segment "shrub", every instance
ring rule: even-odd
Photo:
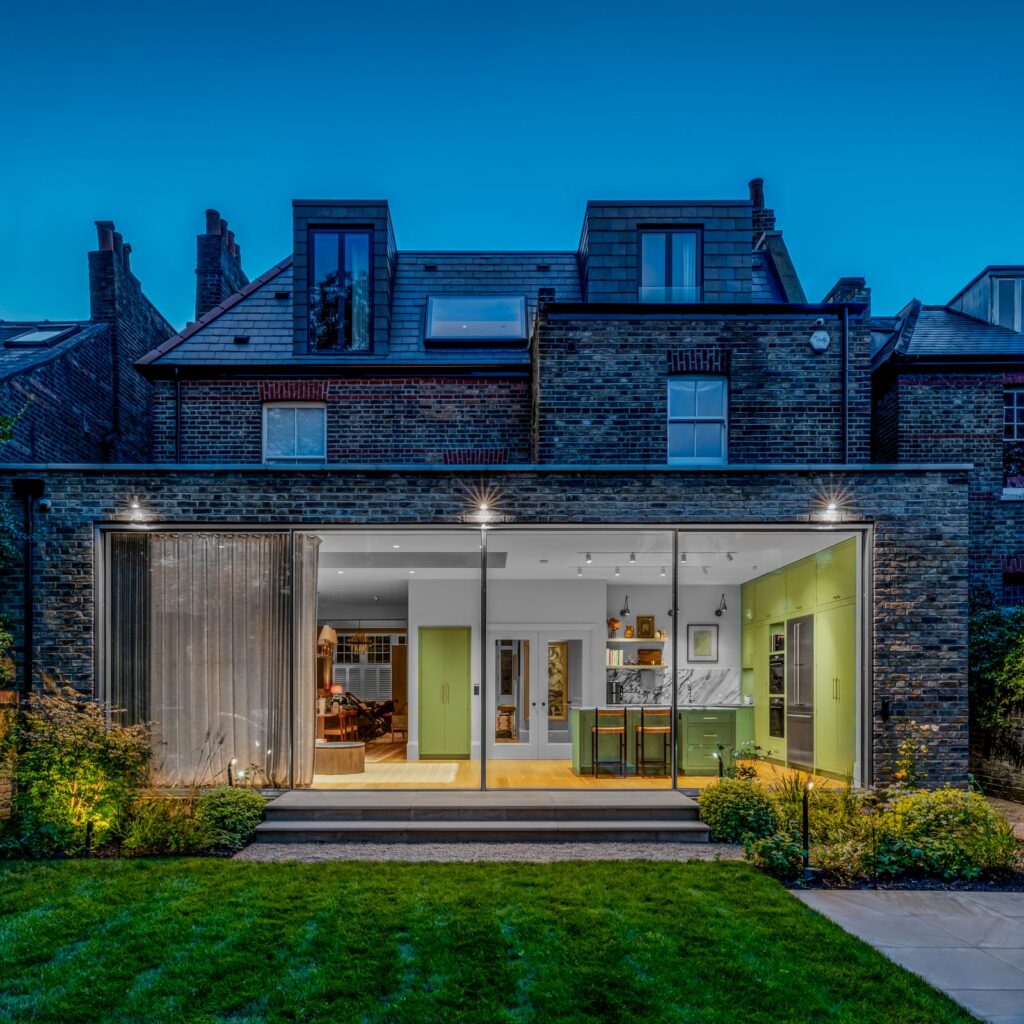
[[[193,855],[205,852],[214,845],[213,833],[209,825],[195,814],[193,802],[187,799],[157,796],[143,800],[136,807],[126,832],[123,848],[126,853],[133,855]]]
[[[723,779],[705,789],[700,796],[700,815],[702,820],[710,826],[713,839],[724,842],[738,842],[749,836],[755,839],[771,836],[778,829],[778,819],[772,800],[766,791],[754,782],[747,780]]]
[[[746,859],[769,874],[781,880],[792,880],[799,876],[802,869],[802,847],[796,837],[789,833],[777,833],[757,839],[749,838],[744,842],[744,853]]]
[[[196,802],[196,817],[209,829],[213,846],[226,851],[238,851],[251,840],[257,826],[263,819],[265,799],[253,789],[241,789],[224,786],[213,789],[202,794]]]
[[[102,846],[124,823],[146,778],[151,751],[148,729],[142,725],[125,726],[108,723],[104,711],[97,704],[76,696],[35,695],[18,716],[13,733],[20,752],[14,762],[15,796],[13,802],[14,816],[7,833],[22,855],[45,856],[82,853],[90,833],[93,846]]]
[[[971,880],[981,875],[1013,870],[1019,861],[1018,845],[1009,824],[979,794],[946,787],[935,791],[917,791],[900,795],[878,818],[876,861],[875,867],[879,875],[898,876],[909,874],[934,875],[947,880],[958,879]]]

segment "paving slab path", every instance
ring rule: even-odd
[[[1024,1024],[1024,893],[1007,893],[935,891],[816,890],[795,893],[799,899],[945,993],[989,1024]]]

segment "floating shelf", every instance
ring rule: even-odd
[[[648,639],[626,638],[608,638],[606,643],[613,644],[663,644],[668,642],[668,639],[646,638]]]

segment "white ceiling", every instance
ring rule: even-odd
[[[399,531],[322,533],[319,582],[321,595],[350,603],[361,600],[394,603],[404,601],[409,580],[479,578],[480,535],[475,531]],[[581,567],[585,579],[599,579],[618,584],[670,584],[672,567],[671,530],[508,530],[488,529],[489,579],[573,580]],[[840,529],[818,527],[807,530],[680,532],[679,551],[687,555],[679,564],[680,584],[739,584],[852,536]]]

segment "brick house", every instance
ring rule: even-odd
[[[111,222],[97,222],[99,248],[89,254],[90,319],[83,321],[55,322],[44,320],[25,322],[0,321],[0,415],[17,418],[11,442],[0,448],[0,462],[147,462],[152,446],[150,407],[153,392],[149,383],[133,370],[133,363],[174,330],[146,297],[130,266],[131,249]]]
[[[969,463],[969,579],[971,586],[988,592],[1000,605],[1015,606],[1024,603],[1024,339],[1021,309],[1024,266],[987,266],[943,306],[930,306],[913,299],[896,317],[873,320],[874,457],[877,461],[908,462],[929,458]],[[975,732],[972,742],[972,771],[987,791],[1024,795],[1020,758],[1024,743],[1023,721],[1007,735],[994,739]]]
[[[49,503],[34,525],[35,572],[4,590],[26,688],[51,675],[157,726],[158,774],[168,781],[208,780],[243,765],[289,787],[565,788],[584,775],[602,786],[700,787],[716,772],[720,751],[755,744],[776,764],[861,783],[886,779],[912,721],[936,726],[925,763],[931,781],[965,782],[967,770],[968,459],[927,452],[913,460],[873,455],[871,298],[862,278],[842,278],[821,302],[808,302],[757,178],[747,199],[588,202],[578,247],[556,252],[401,251],[386,201],[295,201],[292,254],[250,282],[216,215],[199,241],[196,321],[143,354],[135,365],[152,392],[152,461],[135,465],[11,466],[23,502]]]

